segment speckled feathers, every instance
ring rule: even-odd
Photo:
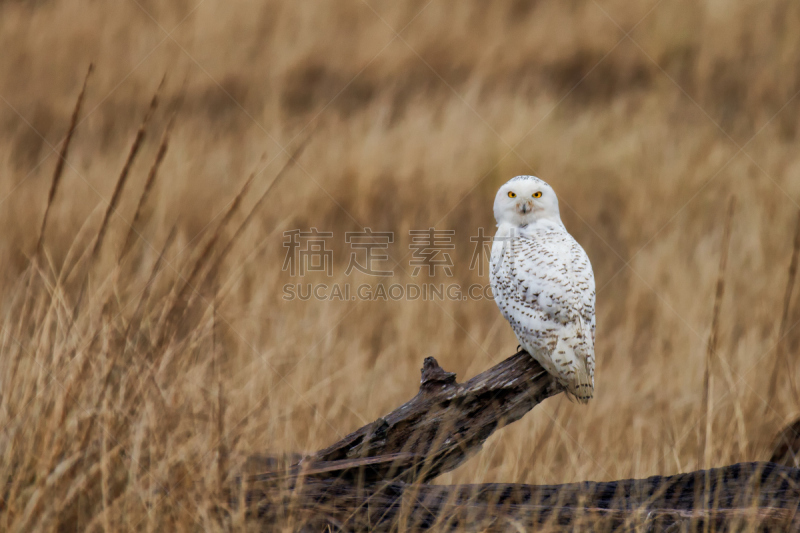
[[[561,221],[555,192],[545,181],[532,176],[516,176],[502,186],[496,196],[494,210],[498,227],[491,255],[491,283],[496,302],[504,317],[508,320],[522,347],[565,387],[569,394],[583,404],[592,398],[594,389],[595,285],[591,264],[584,250],[567,231]]]

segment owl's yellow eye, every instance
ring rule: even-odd
[[[542,193],[541,191],[537,191],[532,195],[534,198],[538,198],[542,197]]]
[[[511,198],[515,198],[517,196],[514,192],[510,191],[508,193],[508,197]]]

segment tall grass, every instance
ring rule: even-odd
[[[0,255],[4,258],[0,278],[0,473],[7,481],[0,521],[2,531],[73,529],[172,530],[235,529],[245,520],[243,511],[218,514],[220,486],[253,454],[313,452],[415,395],[422,359],[432,354],[462,381],[513,353],[516,341],[491,300],[284,301],[285,283],[378,283],[360,272],[344,276],[351,251],[344,234],[364,229],[395,232],[381,269],[395,271],[384,283],[487,283],[488,277],[468,268],[478,227],[492,233],[491,203],[497,187],[514,174],[533,173],[549,181],[559,195],[563,221],[589,253],[598,285],[597,395],[585,408],[557,396],[489,439],[482,452],[437,483],[554,483],[667,474],[701,468],[703,456],[714,466],[769,457],[769,440],[799,411],[789,383],[791,367],[770,386],[779,335],[789,355],[800,347],[797,302],[788,297],[785,326],[780,326],[800,188],[798,149],[798,8],[792,1],[736,2],[724,10],[712,2],[661,2],[652,12],[620,2],[522,2],[399,4],[258,2],[177,4],[131,3],[108,7],[81,2],[0,3]],[[709,449],[704,448],[703,380],[726,198],[739,197],[715,336],[726,386],[710,389]],[[312,273],[302,280],[281,269],[286,253],[283,231],[314,228],[333,232],[333,277]],[[454,277],[412,278],[409,229],[454,229]],[[124,183],[116,186],[156,85],[169,72]],[[96,65],[78,115],[75,103],[90,61]],[[69,148],[61,160],[53,149],[66,136]],[[640,22],[626,40],[611,18],[627,29]],[[34,266],[38,248],[49,262]]]

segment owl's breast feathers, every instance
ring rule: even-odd
[[[497,305],[512,327],[521,345],[567,388],[568,392],[579,401],[584,402],[592,397],[594,367],[595,287],[592,269],[586,253],[562,226],[551,225],[543,228],[521,228],[499,227],[493,246],[491,262],[491,282]]]

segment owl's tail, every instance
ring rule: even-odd
[[[579,362],[577,366],[576,372],[571,383],[567,385],[568,393],[578,401],[578,403],[585,404],[593,398],[594,388],[591,376],[589,374],[584,363]]]
[[[566,387],[568,396],[575,399],[578,403],[585,404],[593,398],[594,388],[593,376],[590,371],[588,361],[589,357],[593,357],[591,341],[585,334],[588,330],[583,327],[580,317],[562,332],[557,343],[555,350],[568,364],[568,370],[562,372],[563,379],[562,383]]]

